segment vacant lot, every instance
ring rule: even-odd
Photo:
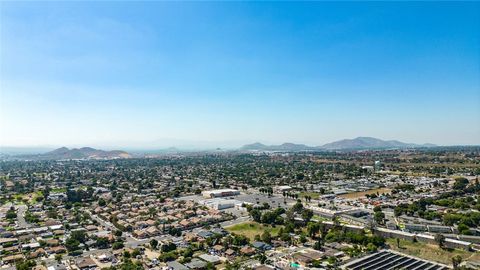
[[[445,264],[451,265],[451,259],[453,256],[460,255],[464,261],[473,261],[480,262],[480,253],[469,252],[462,250],[448,250],[439,248],[437,245],[432,245],[423,243],[407,241],[408,240],[400,240],[400,248],[397,247],[396,239],[387,239],[387,243],[391,249],[413,256],[428,260],[434,261]]]
[[[248,221],[250,222],[246,222],[227,227],[225,229],[230,232],[233,233],[246,236],[247,237],[251,240],[254,240],[255,235],[260,235],[265,231],[269,231],[272,236],[273,236],[277,235],[279,230],[282,226],[276,226],[274,227],[261,224],[260,224],[256,222]]]
[[[390,193],[392,189],[388,188],[377,188],[379,189],[374,189],[360,192],[356,192],[345,194],[338,196],[340,197],[348,199],[355,199],[363,197],[368,194],[373,194],[380,193],[378,194],[386,193]]]

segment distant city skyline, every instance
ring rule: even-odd
[[[277,144],[288,142],[317,146],[334,141],[364,136],[414,143],[432,143],[440,145],[480,145],[480,2],[277,2],[178,3],[170,2],[2,2],[0,6],[0,146],[77,146],[137,148],[176,147],[235,147],[254,142]]]

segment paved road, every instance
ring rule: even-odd
[[[240,217],[236,219],[228,221],[227,221],[220,223],[221,227],[225,228],[226,227],[234,225],[248,221],[249,221],[252,219],[248,216],[243,216],[245,217]]]
[[[27,228],[32,226],[30,224],[26,222],[25,217],[25,213],[27,209],[27,206],[22,204],[23,205],[17,205],[17,210],[18,208],[17,215],[17,219],[19,228]]]
[[[105,221],[97,216],[98,215],[93,214],[89,211],[88,210],[86,211],[89,215],[90,213],[91,218],[95,219],[98,222],[103,226],[112,230],[113,231],[117,230],[116,229],[114,225],[111,222]]]

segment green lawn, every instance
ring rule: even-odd
[[[30,202],[34,203],[37,203],[37,198],[40,198],[44,196],[42,191],[37,191],[33,193],[32,196],[32,201]]]
[[[321,221],[332,221],[332,219],[327,218],[314,214],[312,218],[312,220]]]
[[[251,240],[254,240],[255,235],[260,235],[265,231],[269,231],[272,236],[276,236],[277,235],[279,230],[282,226],[278,225],[274,227],[267,225],[260,224],[256,222],[250,221],[252,222],[247,222],[241,223],[227,227],[226,226],[226,230],[232,233],[243,235],[247,237]]]
[[[53,193],[60,193],[65,192],[68,190],[65,188],[54,188],[53,190],[52,188],[50,192]]]
[[[305,196],[309,196],[313,199],[318,199],[320,195],[319,193],[313,192],[301,192],[300,195],[301,198],[304,198]]]
[[[460,255],[464,261],[480,261],[480,253],[471,252],[463,250],[455,249],[442,249],[436,245],[427,244],[418,242],[414,242],[406,240],[400,240],[400,248],[397,247],[396,239],[389,238],[385,240],[392,250],[394,250],[413,256],[449,265],[451,265],[451,259],[453,256]]]

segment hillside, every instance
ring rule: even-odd
[[[369,137],[358,137],[354,139],[346,139],[326,144],[320,147],[327,150],[357,149],[374,149],[397,148],[408,148],[429,147],[433,147],[436,145],[430,144],[422,144],[424,145],[410,143],[406,143],[395,140],[382,140],[377,138]]]
[[[128,152],[118,150],[108,151],[101,150],[88,147],[78,148],[74,148],[70,149],[66,147],[62,147],[46,153],[34,155],[27,155],[17,156],[18,158],[29,159],[53,160],[74,159],[105,159],[126,158],[130,158],[131,156]]]
[[[346,139],[333,142],[320,146],[315,147],[302,144],[286,143],[279,145],[267,145],[260,143],[256,143],[245,145],[239,149],[243,151],[283,151],[287,152],[304,151],[344,150],[351,149],[370,149],[407,148],[430,147],[434,147],[437,145],[431,144],[420,144],[406,143],[395,140],[382,140],[377,138],[367,137],[358,137],[354,139]]]
[[[257,142],[252,144],[244,145],[244,146],[240,148],[240,150],[249,151],[285,151],[289,152],[302,151],[306,151],[319,150],[315,147],[313,147],[302,144],[286,143],[284,143],[280,145],[266,145]]]

